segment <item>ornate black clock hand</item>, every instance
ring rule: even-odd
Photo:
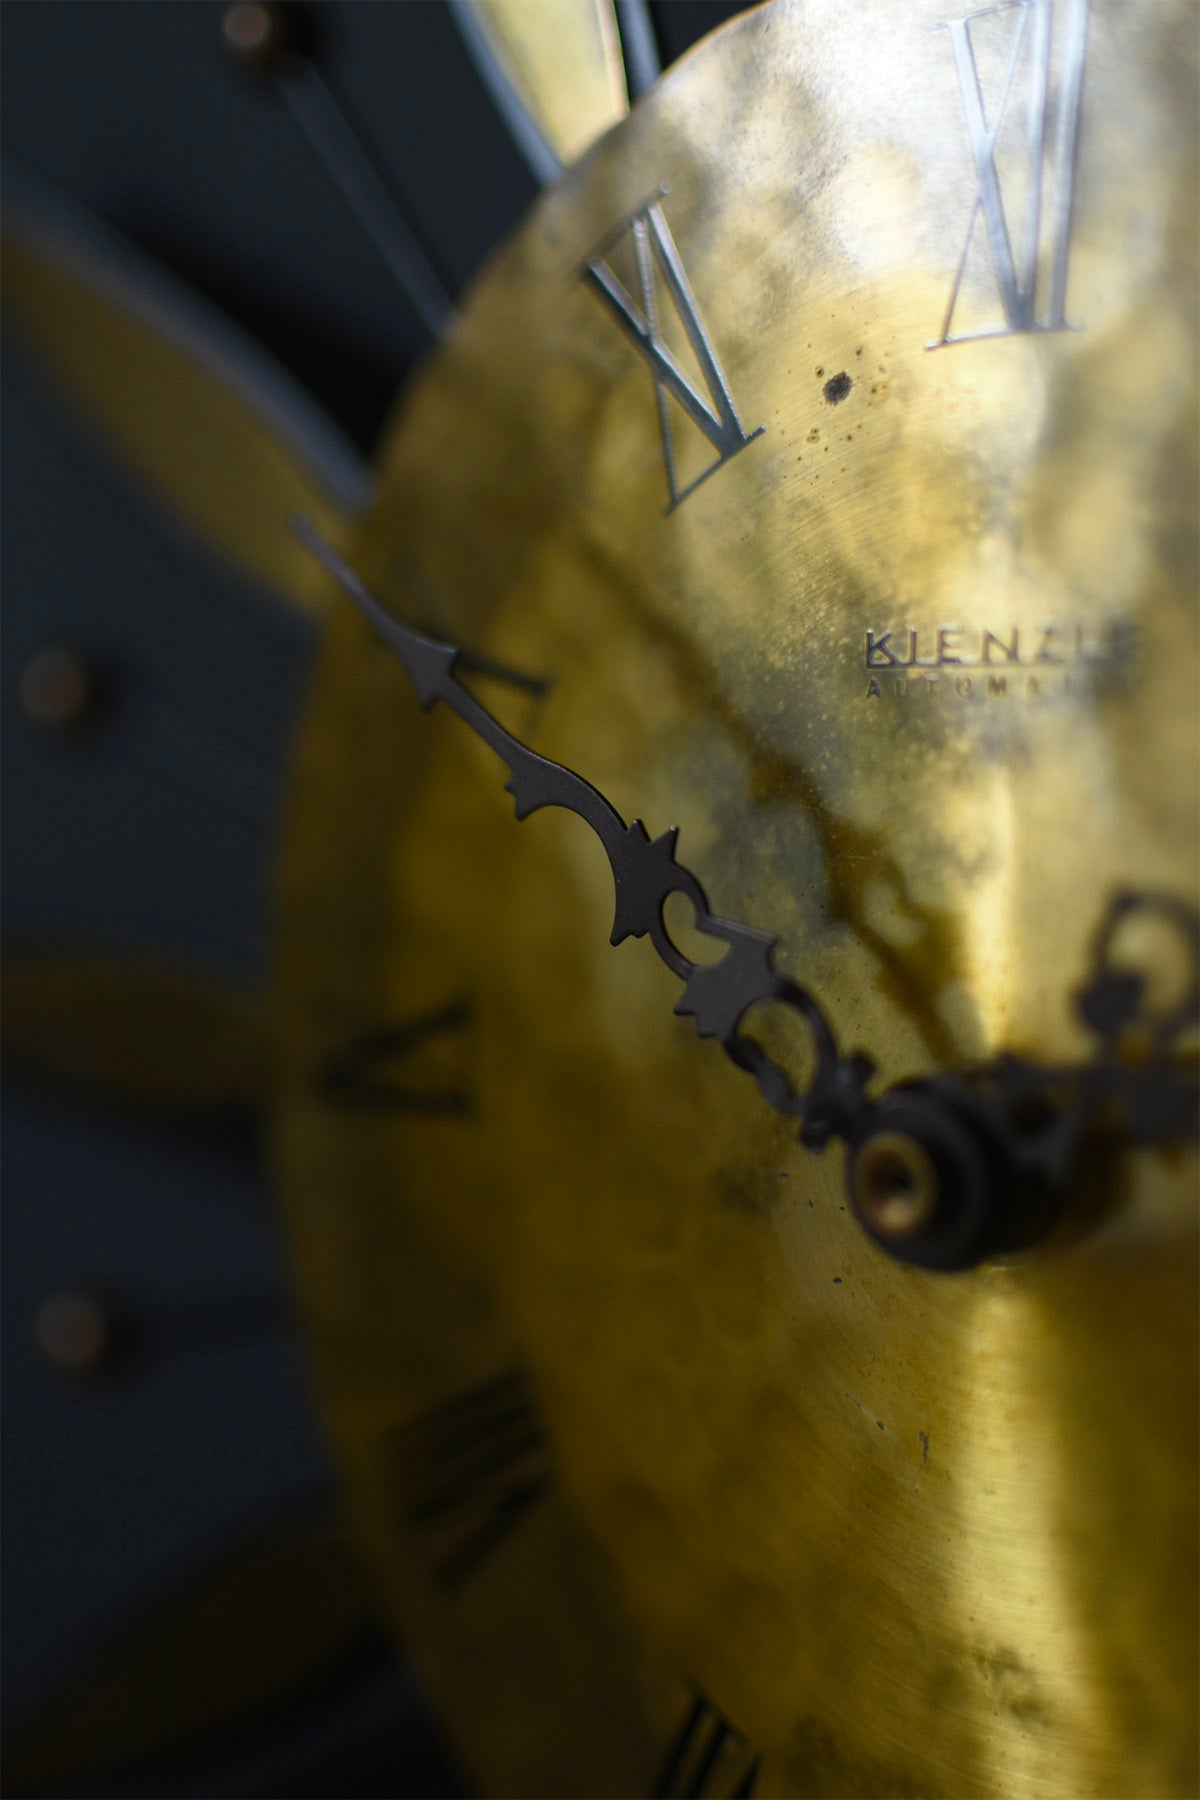
[[[770,1105],[803,1120],[801,1135],[808,1147],[820,1150],[832,1135],[849,1137],[866,1104],[863,1091],[874,1065],[862,1054],[840,1059],[831,1025],[812,995],[772,967],[777,939],[759,930],[713,915],[698,877],[676,860],[677,831],[672,829],[652,840],[639,819],[627,824],[607,799],[583,777],[528,748],[505,729],[456,678],[459,651],[411,629],[387,613],[352,569],[304,518],[295,519],[295,530],[400,657],[426,711],[439,701],[450,707],[499,757],[510,772],[508,784],[519,820],[546,806],[566,807],[584,819],[603,843],[615,881],[615,917],[610,941],[615,945],[630,937],[649,937],[661,959],[685,985],[675,1012],[694,1017],[700,1037],[717,1037],[733,1060],[753,1074]],[[769,999],[788,1004],[804,1015],[813,1037],[818,1066],[805,1094],[797,1094],[781,1070],[737,1027],[750,1008]],[[682,893],[692,902],[697,930],[730,946],[718,964],[705,966],[689,959],[670,938],[663,920],[663,905],[671,893]]]
[[[960,1269],[1033,1242],[1058,1219],[1082,1138],[1100,1114],[1116,1104],[1124,1143],[1163,1142],[1195,1133],[1198,1084],[1168,1056],[1200,1011],[1200,959],[1192,910],[1168,898],[1122,895],[1113,903],[1098,936],[1093,977],[1078,999],[1080,1015],[1102,1042],[1097,1060],[1075,1068],[1047,1069],[1006,1055],[978,1068],[939,1073],[868,1098],[865,1087],[876,1066],[863,1052],[840,1053],[828,1016],[809,992],[774,968],[775,937],[712,913],[699,879],[676,859],[677,829],[652,839],[638,819],[628,823],[585,778],[530,749],[502,726],[457,678],[458,649],[417,632],[392,616],[306,518],[296,516],[294,530],[399,656],[426,711],[440,700],[459,716],[505,764],[518,820],[548,805],[566,808],[584,819],[604,846],[616,885],[612,944],[644,936],[685,987],[674,1011],[694,1017],[700,1036],[718,1039],[732,1061],[752,1075],[769,1105],[800,1120],[800,1141],[816,1152],[838,1137],[848,1147],[847,1182],[855,1212],[870,1235],[898,1259],[929,1268]],[[1192,977],[1183,1000],[1157,1021],[1146,1017],[1142,979],[1116,971],[1108,962],[1116,927],[1139,907],[1158,911],[1185,937],[1191,951]],[[813,1073],[801,1093],[740,1024],[750,1009],[769,1000],[791,1007],[805,1018],[814,1046]],[[665,928],[663,904],[675,892],[692,902],[697,930],[729,946],[718,964],[700,965],[682,953]],[[1130,1068],[1116,1060],[1119,1039],[1134,1026],[1146,1030],[1153,1053]]]

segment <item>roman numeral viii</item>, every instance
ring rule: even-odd
[[[584,269],[583,276],[650,368],[654,381],[671,511],[708,478],[757,437],[764,428],[745,433],[659,201],[643,206],[621,225]],[[718,452],[717,458],[681,489],[667,398],[672,398]],[[656,271],[694,354],[705,392],[692,381],[664,340],[659,323]],[[631,239],[638,297],[634,299],[610,265],[609,257],[626,235]]]
[[[440,1587],[454,1588],[500,1545],[551,1485],[549,1444],[527,1376],[517,1369],[435,1407],[398,1433],[389,1447],[391,1470],[405,1519],[429,1540],[435,1578]]]
[[[749,1800],[755,1792],[762,1757],[751,1749],[743,1735],[697,1687],[667,1754],[653,1790],[653,1800],[741,1800]]]
[[[466,1116],[474,1110],[474,1093],[465,1067],[459,1067],[471,1018],[471,1008],[461,1001],[405,1021],[366,1032],[326,1059],[317,1072],[317,1088],[328,1101],[359,1110],[435,1116]],[[451,1052],[443,1067],[422,1065],[443,1049]]]
[[[1011,0],[944,23],[952,51],[976,178],[975,194],[941,332],[931,349],[978,337],[1067,329],[1066,300],[1075,172],[1087,31],[1088,0]],[[951,335],[965,269],[979,217],[984,220],[986,240],[1004,323],[985,330]],[[1022,142],[1024,209],[1020,239],[1014,248],[995,155],[1012,101],[1023,87],[1026,125]],[[1005,13],[1013,14],[1004,73],[989,116],[980,82],[972,25]]]

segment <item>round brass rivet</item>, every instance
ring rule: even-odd
[[[104,1361],[111,1347],[110,1321],[102,1305],[92,1296],[78,1291],[62,1291],[49,1296],[38,1308],[35,1321],[35,1337],[39,1348],[50,1362],[65,1370],[81,1373],[93,1370]]]
[[[222,22],[222,34],[229,49],[241,56],[256,58],[270,45],[273,29],[273,22],[269,8],[258,0],[237,0],[226,9]]]
[[[282,62],[292,54],[305,49],[307,34],[306,20],[296,8],[281,4],[276,0],[235,0],[222,15],[221,34],[225,47],[247,69],[265,77],[272,76]]]
[[[870,1139],[856,1157],[853,1167],[853,1185],[857,1208],[865,1222],[881,1237],[898,1238],[909,1237],[929,1225],[937,1208],[939,1193],[937,1171],[929,1154],[917,1140],[898,1132],[883,1132]]]
[[[21,672],[19,689],[22,708],[30,722],[47,729],[64,730],[79,725],[92,709],[96,696],[96,681],[86,662],[75,652],[54,646],[43,649],[30,657]]]

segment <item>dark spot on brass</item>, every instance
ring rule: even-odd
[[[773,1186],[768,1179],[736,1172],[720,1171],[716,1181],[719,1203],[726,1209],[752,1217],[765,1217],[779,1200],[778,1189]]]
[[[829,379],[824,385],[823,390],[824,397],[829,404],[834,405],[838,404],[847,397],[853,386],[852,378],[846,372],[842,371]]]

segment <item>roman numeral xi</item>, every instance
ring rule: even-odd
[[[671,511],[764,430],[744,431],[660,203],[654,200],[630,216],[586,265],[582,274],[650,369],[654,382]],[[667,399],[673,399],[717,451],[717,459],[681,488]],[[659,317],[656,273],[694,354],[705,392],[688,375],[663,338]],[[631,237],[638,298],[632,296],[609,264],[609,256],[624,237]]]
[[[1067,329],[1066,301],[1075,173],[1087,32],[1088,0],[1015,0],[944,22],[954,62],[977,183],[961,252],[939,338],[926,348],[934,349],[980,337]],[[981,216],[1004,324],[951,336],[962,283],[978,220]],[[997,166],[997,147],[1015,96],[1024,92],[1024,210],[1020,237],[1014,246]],[[1013,14],[1003,75],[989,112],[981,86],[972,26],[1006,13]]]

